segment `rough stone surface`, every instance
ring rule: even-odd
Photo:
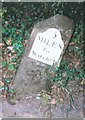
[[[43,21],[38,22],[34,27],[32,32],[31,35],[30,39],[28,40],[28,44],[26,48],[26,50],[24,54],[21,62],[17,73],[15,78],[13,87],[17,92],[18,96],[20,96],[28,94],[31,95],[29,94],[40,92],[43,90],[49,90],[51,85],[51,83],[48,79],[46,73],[46,71],[45,71],[47,67],[47,65],[30,58],[29,57],[29,53],[33,44],[35,38],[37,33],[46,31],[49,28],[56,28],[61,32],[62,38],[64,42],[65,46],[60,58],[62,58],[68,45],[73,32],[74,26],[74,22],[66,17],[61,15],[57,15],[55,16],[50,18]],[[57,64],[55,64],[55,67],[57,67]]]

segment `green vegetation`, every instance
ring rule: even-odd
[[[2,82],[4,83],[0,83],[1,87],[0,87],[6,95],[9,91],[11,92],[13,90],[9,90],[9,85],[12,85],[13,83],[13,77],[15,74],[20,62],[21,58],[22,55],[25,49],[33,27],[36,22],[46,19],[57,14],[61,14],[66,16],[74,20],[75,24],[75,29],[71,42],[74,45],[70,45],[67,51],[68,53],[72,55],[73,59],[67,60],[69,59],[63,60],[62,61],[60,67],[57,69],[52,68],[55,73],[55,76],[52,77],[52,76],[48,74],[48,77],[53,81],[55,85],[59,87],[59,89],[63,90],[63,95],[65,91],[65,94],[66,92],[69,99],[71,103],[73,100],[70,88],[69,86],[70,82],[73,83],[76,81],[76,82],[79,86],[80,83],[83,79],[85,77],[82,71],[84,71],[81,69],[83,69],[81,64],[83,55],[82,47],[83,39],[83,3],[78,2],[76,3],[72,3],[64,2],[66,3],[61,2],[43,3],[23,3],[25,2],[15,3],[8,2],[2,4],[2,10],[0,10],[0,16],[2,16],[2,53],[3,51],[2,57],[0,57],[2,60],[3,77]],[[57,95],[56,94],[57,99],[62,98]],[[73,64],[70,66],[71,62]],[[76,63],[75,61],[76,58]],[[68,107],[67,110],[68,112]],[[74,57],[75,55],[75,59]],[[78,63],[78,67],[77,65]]]

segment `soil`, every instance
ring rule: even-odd
[[[83,111],[82,107],[83,101],[83,96],[81,93],[78,98],[75,98],[74,103],[75,108],[73,108],[70,112],[66,113],[66,112],[61,110],[59,107],[59,103],[55,105],[51,105],[47,102],[45,102],[43,101],[43,97],[36,95],[38,94],[34,95],[28,96],[29,95],[23,96],[23,98],[16,101],[15,100],[16,104],[12,105],[5,100],[3,100],[0,104],[0,117],[7,118],[83,118]]]

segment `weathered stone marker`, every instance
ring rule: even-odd
[[[45,71],[48,65],[56,67],[59,65],[60,61],[62,58],[68,45],[73,32],[74,26],[74,22],[66,17],[62,15],[57,15],[55,16],[50,18],[43,21],[37,23],[34,27],[27,45],[26,50],[24,54],[20,65],[17,73],[15,79],[13,87],[17,92],[18,96],[22,96],[26,94],[30,94],[39,92],[42,90],[44,90],[50,87],[51,83],[50,84],[50,80],[47,79],[47,75],[46,75]]]

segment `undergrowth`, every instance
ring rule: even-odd
[[[12,85],[14,81],[13,80],[14,75],[15,75],[21,59],[23,53],[25,49],[32,30],[33,26],[36,22],[40,21],[55,15],[57,14],[61,14],[66,16],[74,20],[75,24],[75,29],[74,33],[72,37],[71,44],[73,45],[70,45],[68,51],[71,56],[72,53],[73,59],[67,60],[62,60],[60,67],[56,68],[51,68],[52,72],[56,74],[52,74],[47,73],[47,74],[49,78],[54,84],[53,88],[52,89],[52,96],[55,95],[57,100],[58,101],[62,103],[65,101],[65,97],[61,97],[64,95],[67,96],[69,103],[72,103],[73,101],[73,97],[71,91],[69,87],[69,83],[71,82],[78,81],[75,83],[80,84],[83,78],[85,77],[83,73],[82,66],[84,65],[80,65],[83,58],[82,43],[81,45],[83,38],[83,23],[82,18],[83,14],[82,5],[81,3],[71,3],[69,4],[68,2],[64,3],[63,2],[43,3],[29,3],[29,4],[21,2],[22,3],[14,3],[8,2],[10,3],[3,3],[2,6],[2,11],[0,8],[0,17],[2,17],[2,46],[1,44],[2,50],[2,56],[0,56],[0,58],[2,61],[2,69],[3,73],[2,77],[2,81],[0,81],[0,91],[2,91],[2,94],[4,97],[11,96],[13,97],[14,93],[15,92],[11,89],[9,89]],[[61,92],[60,96],[55,93],[58,93],[53,91],[56,89],[56,91]],[[77,67],[77,64],[81,66]],[[67,108],[67,111],[69,111],[69,108]],[[76,58],[73,57],[76,56]],[[78,59],[79,57],[79,61]]]

